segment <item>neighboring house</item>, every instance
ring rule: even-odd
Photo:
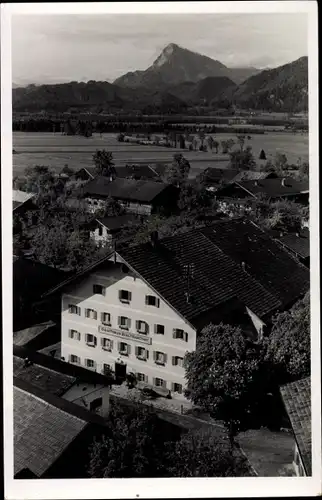
[[[42,321],[48,321],[48,319],[54,319],[55,315],[59,314],[60,309],[58,303],[54,301],[47,302],[42,300],[41,297],[46,291],[66,279],[70,274],[33,260],[23,257],[19,257],[13,256],[13,327],[14,331],[21,330],[36,324]]]
[[[106,419],[72,402],[54,395],[27,382],[22,378],[15,378],[13,390],[14,466],[14,479],[39,478],[85,478],[89,460],[89,447],[94,438],[99,438],[106,430]]]
[[[123,178],[139,180],[152,180],[159,181],[162,174],[157,171],[151,166],[148,164],[140,164],[136,165],[131,165],[121,166],[115,167],[115,176],[118,178]]]
[[[295,233],[287,233],[285,234],[281,233],[277,236],[274,238],[299,261],[309,268],[310,266],[310,234],[308,228],[304,228],[300,231]]]
[[[201,174],[201,176],[208,190],[212,191],[216,191],[224,185],[245,180],[255,180],[271,178],[277,177],[276,174],[271,173],[267,172],[249,171],[241,171],[237,169],[209,167]]]
[[[19,190],[13,190],[13,214],[19,213],[19,214],[23,213],[28,210],[35,208],[34,202],[35,194],[33,193],[29,193]]]
[[[119,235],[122,230],[141,224],[141,219],[134,214],[129,214],[124,215],[107,217],[99,218],[95,219],[91,224],[90,236],[93,238],[97,245],[104,246],[113,246],[114,242],[117,240]]]
[[[107,177],[99,176],[83,186],[83,195],[87,203],[89,211],[93,213],[98,210],[104,207],[104,204],[107,199],[112,198],[120,203],[125,209],[128,212],[144,215],[149,215],[157,211],[163,210],[170,214],[176,207],[178,191],[174,186],[158,182],[117,178],[113,180]]]
[[[101,372],[107,362],[119,376],[125,378],[127,372],[134,372],[139,380],[156,387],[161,387],[171,391],[173,397],[182,398],[186,382],[183,361],[186,352],[195,350],[199,333],[207,324],[224,322],[241,326],[245,333],[255,340],[262,336],[273,314],[291,305],[309,289],[309,272],[256,226],[239,222],[241,229],[232,221],[216,223],[209,227],[158,240],[154,232],[150,243],[119,249],[48,292],[47,297],[57,294],[61,295],[62,355],[68,361]]]
[[[295,440],[293,467],[297,476],[312,476],[311,427],[311,377],[307,378],[290,383],[281,387],[280,390],[284,405],[292,427]]]
[[[95,167],[84,167],[74,173],[74,176],[75,180],[85,181],[89,181],[93,179],[97,176]]]
[[[48,321],[43,323],[37,324],[25,329],[13,332],[13,344],[17,346],[22,346],[37,350],[41,349],[60,341],[61,336],[60,325],[59,326],[52,321]]]
[[[268,178],[264,179],[235,182],[218,190],[216,196],[218,200],[228,203],[235,203],[241,200],[256,200],[260,195],[264,195],[269,201],[288,200],[297,202],[307,206],[309,202],[309,183],[305,181],[298,181],[289,177],[287,178]]]

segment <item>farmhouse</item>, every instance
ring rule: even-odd
[[[231,169],[229,168],[225,169],[213,167],[209,167],[200,175],[207,188],[211,191],[215,191],[219,189],[224,185],[242,181],[245,180],[257,180],[277,177],[276,174],[267,172],[247,171],[241,171],[237,169]]]
[[[308,267],[310,266],[310,234],[308,228],[304,228],[300,231],[295,233],[288,233],[284,234],[282,233],[276,236],[276,240],[297,259],[302,263]]]
[[[122,229],[124,229],[135,226],[139,225],[141,223],[141,219],[134,214],[130,213],[118,216],[98,218],[94,220],[91,224],[90,230],[90,234],[91,238],[93,238],[97,245],[111,247],[118,238]]]
[[[18,377],[14,377],[13,399],[14,421],[14,473],[15,479],[37,478],[77,478],[86,477],[86,470],[89,458],[89,446],[94,437],[100,437],[106,429],[106,421],[103,417],[61,397],[54,395],[44,388],[40,388],[26,381],[24,375],[24,367]],[[62,380],[51,373],[53,385],[62,386]],[[40,370],[33,369],[34,373],[42,374]]]
[[[115,167],[115,176],[119,178],[133,179],[138,180],[154,180],[156,181],[161,180],[161,176],[163,172],[164,174],[165,166],[162,173],[160,167],[158,171],[148,164],[139,164],[137,165],[131,165],[121,166]]]
[[[249,223],[227,221],[215,223],[211,226],[160,240],[154,232],[149,243],[120,249],[52,289],[46,296],[61,294],[62,356],[68,361],[102,373],[109,366],[118,377],[125,377],[128,372],[134,372],[138,380],[155,387],[161,387],[170,391],[173,397],[182,399],[185,382],[183,360],[186,352],[196,349],[198,334],[206,324],[224,322],[240,325],[245,333],[254,341],[265,333],[264,329],[269,326],[271,315],[291,305],[309,289],[309,272],[257,227]]]
[[[174,186],[158,182],[116,178],[115,181],[103,176],[99,176],[86,184],[83,189],[83,195],[86,201],[89,211],[93,213],[104,206],[104,202],[110,198],[116,200],[129,212],[144,215],[150,215],[160,210],[164,210],[169,213],[174,210],[176,206],[178,191]]]
[[[225,204],[234,203],[238,202],[240,200],[251,200],[257,199],[259,195],[263,195],[271,202],[284,199],[297,202],[307,206],[309,202],[309,184],[305,181],[298,181],[289,177],[287,178],[269,178],[257,180],[240,181],[238,182],[235,181],[231,184],[220,189],[216,193],[216,197]]]
[[[307,378],[290,383],[281,387],[280,390],[281,394],[287,414],[291,423],[295,440],[293,466],[297,476],[312,476],[311,429],[311,377]]]

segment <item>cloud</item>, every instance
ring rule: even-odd
[[[14,82],[25,81],[39,83],[45,81],[56,81],[81,80],[86,74],[88,79],[106,79],[113,80],[125,72],[140,69],[146,69],[156,58],[164,47],[171,42],[216,59],[229,66],[243,66],[272,67],[289,62],[307,54],[307,37],[306,16],[302,14],[250,14],[150,15],[119,15],[27,15],[13,16],[12,25],[12,46],[13,78]]]

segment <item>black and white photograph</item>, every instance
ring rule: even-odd
[[[319,282],[317,44],[317,10],[315,2],[235,2],[210,2],[198,11],[178,2],[153,11],[153,4],[116,4],[44,4],[6,5],[2,11],[2,153],[2,241],[7,254],[3,258],[4,319],[3,323],[6,499],[92,498],[143,498],[222,495],[247,496],[318,494],[321,481],[321,447]],[[254,493],[237,485],[240,477]],[[227,481],[207,483],[202,478]]]

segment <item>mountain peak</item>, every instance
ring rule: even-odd
[[[176,44],[174,43],[169,43],[162,51],[161,53],[154,62],[153,65],[155,67],[159,67],[166,63],[176,50],[181,48]]]

